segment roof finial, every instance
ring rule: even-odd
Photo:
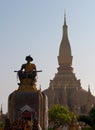
[[[90,92],[90,85],[88,85],[88,92]]]
[[[2,115],[3,114],[2,105],[1,103],[1,107],[0,114]]]

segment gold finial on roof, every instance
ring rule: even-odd
[[[88,85],[88,92],[90,92],[90,85]]]

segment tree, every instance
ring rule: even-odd
[[[93,128],[93,130],[95,130],[95,107],[93,107],[90,111],[88,116],[82,115],[79,116],[78,120],[84,122]]]
[[[0,130],[3,130],[4,128],[4,122],[2,121],[0,121]]]
[[[56,105],[51,109],[49,111],[49,123],[52,124],[53,128],[54,129],[64,125],[70,124],[68,123],[70,122],[72,118],[72,114],[67,108],[63,106]]]

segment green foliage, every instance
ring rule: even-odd
[[[2,130],[4,127],[4,122],[2,121],[0,121],[0,130]]]
[[[95,108],[92,108],[91,111],[90,111],[88,116],[84,116],[80,115],[78,119],[80,121],[84,122],[93,128],[92,130],[95,130]],[[88,130],[89,130],[89,129],[88,128]]]
[[[92,124],[92,126],[94,126],[95,128],[95,108],[92,108],[90,112],[89,111],[89,116],[91,120]]]
[[[61,125],[65,125],[69,123],[70,122],[72,118],[72,114],[67,108],[63,106],[56,105],[51,109],[49,111],[49,122],[53,122],[55,128],[56,127],[57,127]]]
[[[94,130],[91,128],[84,128],[81,130]]]
[[[78,117],[78,121],[80,121],[84,122],[90,126],[92,126],[91,118],[89,116],[81,115]]]
[[[55,130],[52,128],[48,128],[48,130]]]

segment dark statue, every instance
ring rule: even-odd
[[[34,63],[30,63],[34,60],[33,59],[30,55],[28,56],[26,56],[25,60],[28,62],[22,65],[20,70],[18,71],[14,71],[17,72],[20,82],[19,85],[22,84],[23,84],[23,80],[26,79],[30,79],[31,80],[31,84],[35,83],[36,81],[37,72],[43,72],[41,71],[37,71],[36,69],[36,65]]]

